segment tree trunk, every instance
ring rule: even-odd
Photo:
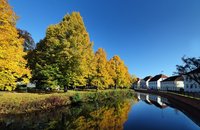
[[[64,92],[67,92],[68,90],[66,86],[64,86]]]
[[[98,92],[98,87],[96,87],[96,92]]]

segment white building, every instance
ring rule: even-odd
[[[152,76],[149,76],[145,77],[145,78],[141,80],[141,85],[140,83],[141,87],[142,88],[149,88],[149,81],[151,80]]]
[[[181,76],[173,76],[169,77],[166,79],[162,81],[161,82],[161,90],[165,91],[169,91],[167,90],[172,91],[181,91],[182,90],[183,92],[184,88],[184,78]]]
[[[185,75],[183,75],[184,79],[184,91],[187,92],[200,92],[200,84],[196,82],[196,81],[191,78],[192,75],[192,77],[195,76],[199,78],[200,78],[200,67],[190,72]]]
[[[141,84],[141,79],[139,78],[137,78],[137,80],[133,85],[134,90],[135,88],[138,89],[140,88]]]
[[[153,89],[158,90],[161,88],[161,81],[162,81],[167,78],[167,76],[162,74],[161,74],[154,76],[151,80],[150,78],[149,85],[149,89]]]

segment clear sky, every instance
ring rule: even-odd
[[[14,10],[20,18],[17,23],[17,27],[29,31],[36,42],[43,38],[44,38],[46,29],[50,24],[58,23],[66,13],[70,13],[73,11],[80,11],[87,29],[90,35],[90,39],[94,42],[94,50],[100,47],[105,49],[109,58],[115,55],[119,55],[128,67],[130,73],[142,78],[148,75],[155,75],[161,73],[162,70],[164,74],[170,76],[176,69],[175,65],[182,64],[181,57],[185,55],[192,57],[200,57],[200,0],[9,0],[10,4],[13,6]]]

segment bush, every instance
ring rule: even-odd
[[[95,93],[89,93],[86,98],[87,98],[88,103],[89,102],[92,102],[97,100],[97,94]]]
[[[81,97],[79,93],[76,93],[76,94],[70,97],[71,103],[73,104],[77,104],[81,102],[82,102],[81,99]]]

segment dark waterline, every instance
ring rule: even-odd
[[[3,130],[11,129],[14,130],[25,130],[29,129],[38,130],[48,129],[65,130],[84,130],[95,129],[104,130],[123,130],[121,129],[130,130],[200,130],[199,119],[198,115],[192,114],[193,110],[191,107],[191,111],[185,111],[180,106],[176,107],[176,104],[172,104],[168,99],[160,97],[160,96],[137,93],[137,96],[133,97],[130,99],[106,101],[100,103],[96,102],[88,104],[82,104],[75,106],[71,106],[62,108],[47,112],[37,112],[29,114],[23,115],[8,115],[0,116],[0,129]]]

